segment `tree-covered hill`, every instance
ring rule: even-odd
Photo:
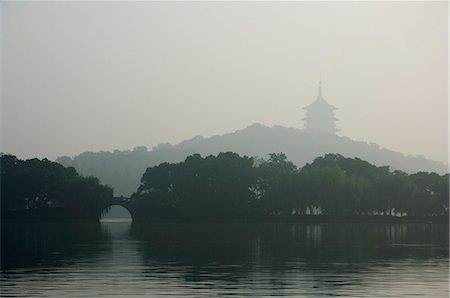
[[[412,173],[422,171],[434,172],[442,174],[447,172],[447,166],[441,162],[434,161],[421,157],[407,156],[401,153],[382,148],[375,144],[351,140],[351,138],[333,135],[309,134],[300,129],[288,128],[280,126],[268,127],[258,124],[254,124],[246,128],[232,133],[205,138],[198,136],[175,145],[167,144],[161,144],[149,150],[145,147],[136,147],[133,151],[93,152],[85,152],[73,157],[62,156],[56,160],[64,166],[72,166],[83,175],[92,175],[97,177],[104,183],[113,186],[116,195],[129,195],[137,189],[140,179],[146,168],[164,162],[182,162],[186,157],[195,153],[206,155],[229,151],[248,156],[267,157],[269,152],[284,152],[294,164],[301,167],[315,158],[328,153],[337,153],[347,157],[358,157],[378,166],[389,166],[394,169]]]

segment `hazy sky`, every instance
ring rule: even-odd
[[[337,108],[339,134],[358,140],[377,143],[383,147],[413,155],[422,154],[433,159],[447,161],[448,117],[447,86],[447,2],[136,2],[130,3],[114,2],[81,3],[67,2],[2,2],[2,150],[24,158],[72,155],[87,151],[129,149],[139,145],[151,147],[161,142],[175,143],[197,135],[209,136],[234,131],[256,122],[269,126],[278,125],[303,128],[304,107],[316,98],[318,79],[322,77],[324,98]]]

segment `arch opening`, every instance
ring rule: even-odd
[[[124,206],[118,205],[110,205],[103,210],[100,218],[100,222],[132,222],[133,220],[131,212],[126,208]]]

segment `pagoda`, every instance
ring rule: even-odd
[[[321,82],[319,82],[319,88],[317,97],[315,101],[309,105],[303,108],[306,112],[306,116],[302,119],[305,120],[305,131],[310,133],[331,134],[335,134],[338,130],[336,129],[335,122],[338,119],[334,117],[334,112],[337,108],[331,105],[325,101],[322,95],[322,89]]]

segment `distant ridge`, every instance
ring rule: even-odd
[[[189,155],[196,153],[203,155],[216,154],[227,151],[237,152],[241,155],[254,156],[266,158],[269,153],[284,152],[290,160],[300,167],[327,153],[338,153],[346,157],[357,157],[379,166],[389,166],[393,169],[412,173],[421,171],[434,172],[441,174],[447,173],[448,169],[446,164],[421,157],[407,155],[379,147],[378,144],[355,141],[350,138],[333,134],[319,134],[309,133],[304,130],[279,126],[269,127],[256,123],[243,129],[230,133],[208,137],[197,136],[174,145],[167,143],[159,145],[150,150],[145,147],[136,147],[132,151],[96,152],[84,152],[72,158],[66,156],[60,157],[56,161],[66,166],[72,166],[83,175],[92,175],[97,177],[104,183],[113,186],[116,195],[129,195],[136,190],[140,183],[140,179],[146,168],[164,162],[177,162],[182,161]]]

